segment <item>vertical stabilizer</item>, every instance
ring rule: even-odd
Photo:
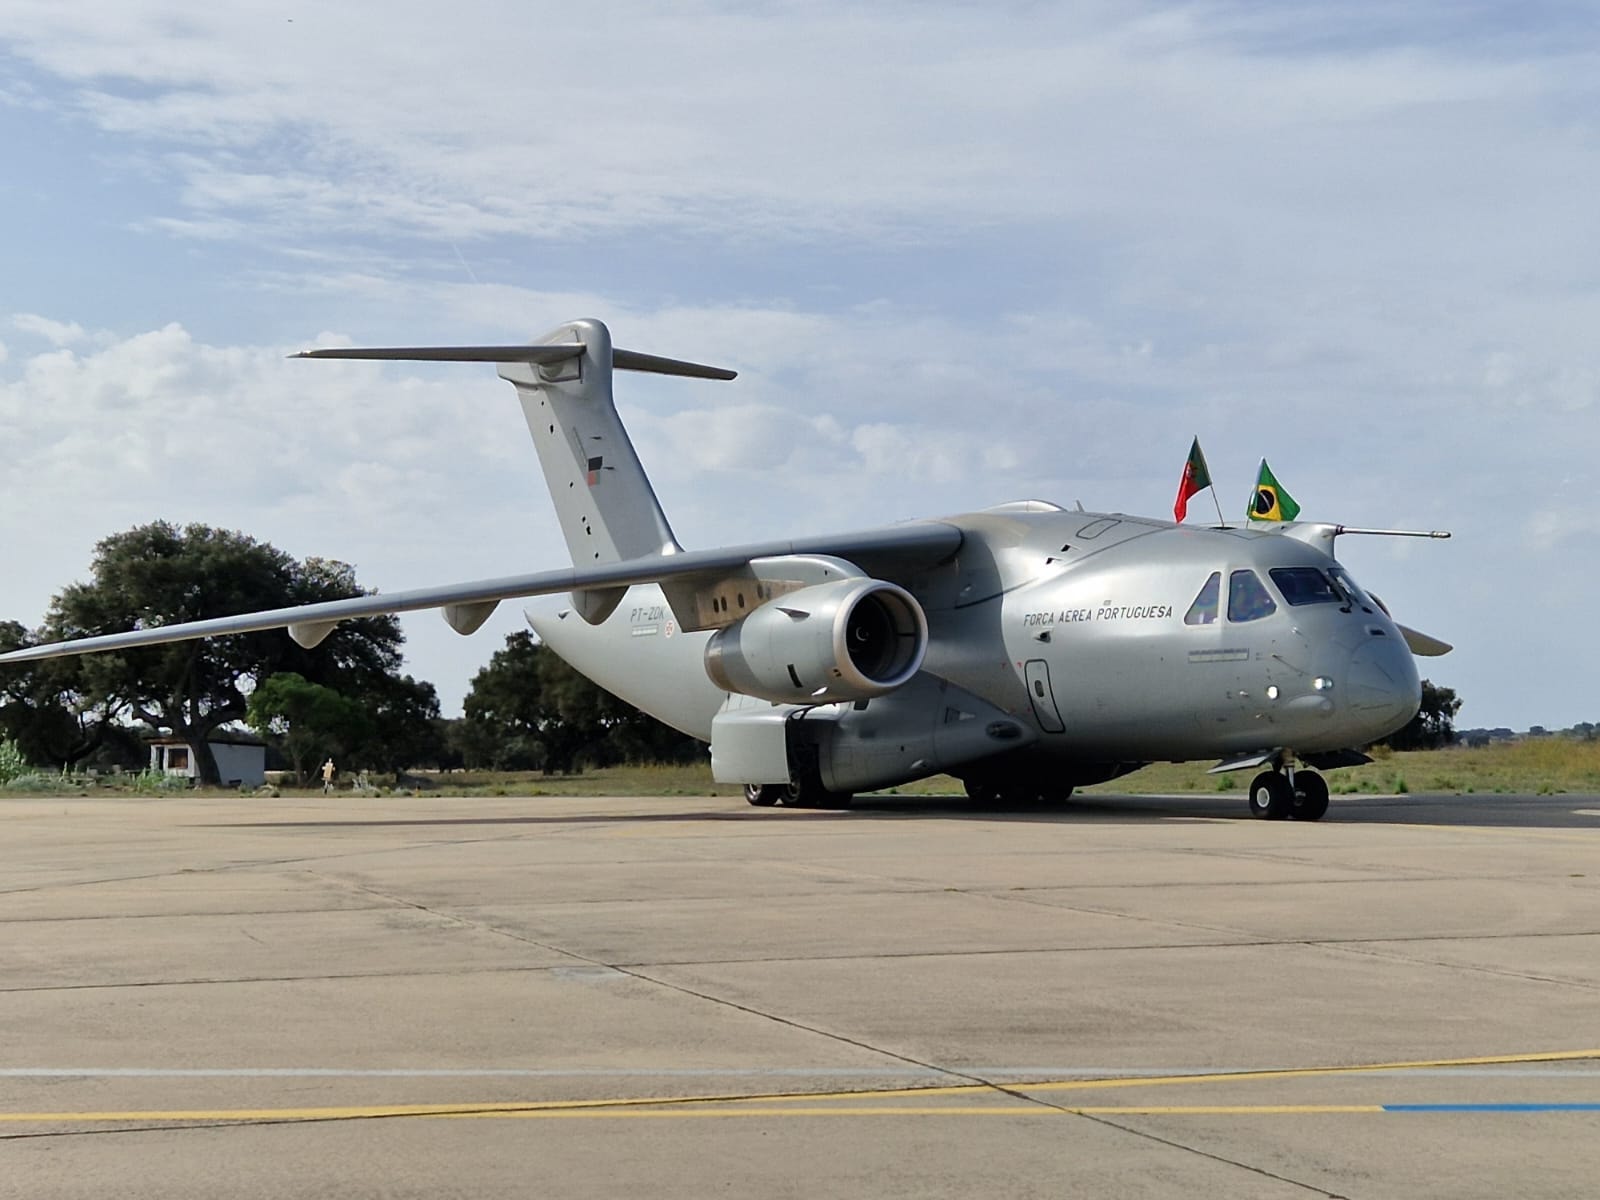
[[[301,352],[293,357],[389,361],[492,362],[517,391],[575,567],[586,567],[681,551],[615,408],[612,391],[613,370],[622,369],[693,378],[728,380],[736,376],[731,370],[614,348],[605,324],[591,318],[566,323],[535,344],[512,345],[354,348],[332,347]],[[627,588],[609,588],[573,593],[574,606],[591,624],[603,621],[616,607]],[[490,610],[458,605],[447,610],[447,620],[461,633],[480,626]]]
[[[550,363],[502,362],[497,373],[515,386],[574,565],[585,566],[678,552],[680,548],[612,401],[613,350],[607,326],[596,320],[585,319],[567,323],[534,344],[545,345],[582,344],[582,353]]]

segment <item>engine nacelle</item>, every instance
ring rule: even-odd
[[[917,675],[929,643],[927,621],[919,603],[896,584],[865,578],[850,578],[802,588],[761,605],[735,624],[714,633],[705,650],[705,668],[712,681],[724,690],[782,703],[826,703],[867,699],[888,693]]]

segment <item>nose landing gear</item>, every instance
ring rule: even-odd
[[[1251,783],[1248,801],[1251,815],[1258,818],[1276,820],[1292,817],[1301,820],[1313,821],[1321,819],[1326,813],[1329,805],[1329,790],[1322,776],[1313,771],[1286,767],[1261,772]]]

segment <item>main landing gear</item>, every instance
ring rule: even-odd
[[[1258,818],[1273,820],[1288,818],[1311,821],[1319,820],[1325,815],[1329,806],[1329,792],[1326,781],[1314,771],[1286,767],[1262,772],[1251,782],[1248,802],[1251,815]]]
[[[999,783],[983,780],[965,780],[964,789],[969,798],[988,807],[1000,809],[1026,809],[1064,804],[1074,792],[1072,785],[1044,784],[1032,782],[1015,782]]]
[[[766,807],[782,804],[787,807],[834,809],[844,809],[850,807],[854,797],[849,793],[832,792],[822,788],[819,782],[792,782],[783,784],[746,784],[744,789],[747,802],[752,805]]]

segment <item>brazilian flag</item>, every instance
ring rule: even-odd
[[[1300,512],[1300,506],[1278,482],[1264,458],[1261,462],[1257,483],[1251,498],[1247,515],[1249,519],[1263,521],[1294,521]]]

